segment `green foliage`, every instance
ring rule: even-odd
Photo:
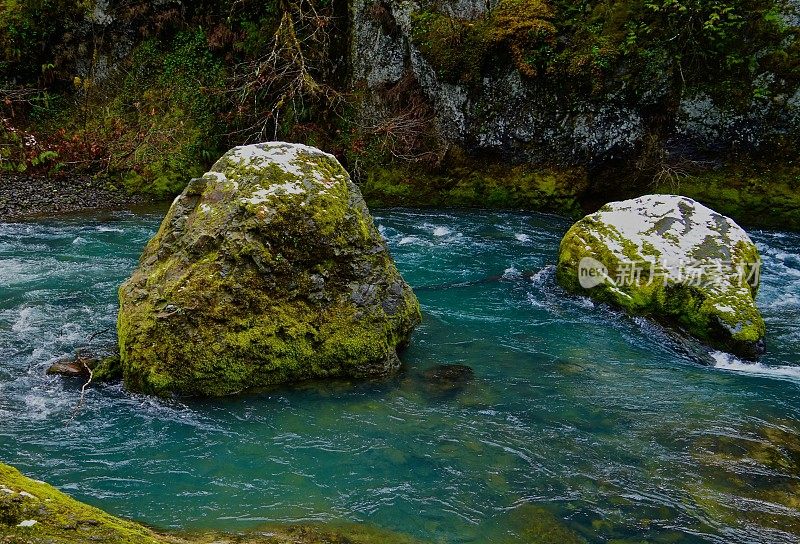
[[[601,84],[593,83],[595,89],[624,85],[636,94],[642,94],[667,80],[675,93],[688,86],[702,87],[725,103],[749,104],[756,75],[771,68],[762,59],[784,48],[789,32],[777,14],[780,0],[662,0],[647,2],[617,2],[602,0],[583,3],[586,9],[578,15],[561,0],[557,8],[559,21],[566,17],[573,18],[567,26],[572,30],[565,38],[565,46],[557,58],[558,70],[573,76],[591,76],[601,79]],[[787,82],[775,81],[775,93]],[[797,84],[800,72],[791,76]]]
[[[257,100],[240,104],[226,66],[258,65],[256,61],[269,53],[278,22],[289,7],[275,2],[209,0],[184,4],[179,12],[173,3],[132,2],[112,3],[104,8],[108,15],[102,24],[92,20],[93,0],[10,0],[0,3],[0,79],[9,80],[0,94],[0,107],[13,124],[12,131],[0,135],[1,168],[42,172],[52,166],[49,152],[58,153],[64,163],[84,174],[98,174],[122,181],[127,189],[163,198],[180,191],[189,179],[202,173],[227,147],[252,137],[250,120],[266,111],[272,89],[257,77],[251,81]],[[301,96],[282,120],[281,132],[289,137],[297,127],[315,117]],[[124,36],[123,50],[132,36],[133,51],[120,60],[118,40]],[[308,42],[317,49],[302,53],[321,58],[328,52],[320,43]],[[32,149],[22,144],[21,135],[35,135],[39,143]],[[316,8],[330,10],[330,2],[316,2]],[[310,27],[305,19],[299,33]],[[321,16],[322,25],[331,23]]]
[[[234,46],[235,50],[247,57],[256,57],[264,54],[265,44],[268,44],[274,33],[279,22],[281,13],[276,3],[264,3],[265,15],[254,20],[246,19],[240,21],[241,30],[239,39],[235,42]]]
[[[59,158],[59,152],[44,148],[37,143],[33,135],[17,130],[6,123],[0,126],[0,172],[23,173],[31,169],[45,170],[56,167],[55,163]]]
[[[85,18],[94,3],[89,0],[6,0],[0,3],[0,79],[20,84],[35,84],[48,77],[48,73],[60,67],[63,60],[59,53],[63,51],[58,45],[63,45],[66,34],[74,34],[78,26]]]
[[[510,55],[516,67],[525,75],[534,77],[540,73],[552,52],[556,30],[552,23],[553,11],[545,0],[502,0],[488,17],[476,21],[456,18],[438,12],[421,12],[413,16],[413,39],[444,80],[472,83],[477,82],[485,66],[493,54]]]
[[[730,100],[747,101],[757,93],[761,96],[773,96],[800,82],[797,30],[786,26],[780,14],[780,0],[663,0],[642,2],[633,0],[548,0],[503,0],[484,17],[473,20],[461,19],[437,11],[422,11],[412,17],[414,42],[445,81],[476,83],[491,63],[508,56],[523,76],[568,84],[573,89],[584,87],[599,93],[610,86],[641,94],[661,85],[665,78],[678,88],[688,85],[705,85]],[[781,76],[768,87],[754,89],[755,76],[769,70]]]
[[[31,160],[31,162],[34,167],[49,163],[54,161],[60,156],[56,151],[47,150],[40,153]]]
[[[224,70],[221,63],[209,49],[205,34],[200,30],[180,32],[170,44],[149,40],[140,45],[133,54],[131,70],[102,122],[107,133],[116,130],[120,135],[110,144],[111,170],[126,171],[123,178],[128,189],[163,197],[179,192],[190,177],[200,175],[219,152],[221,132],[216,113],[220,108],[220,100],[217,92],[224,80]]]

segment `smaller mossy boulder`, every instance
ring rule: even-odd
[[[418,300],[397,270],[385,242],[377,230],[360,193],[335,157],[311,147],[283,142],[237,147],[225,154],[202,178],[193,180],[172,205],[156,236],[149,242],[132,277],[121,286],[118,331],[121,369],[127,389],[161,395],[217,396],[311,378],[372,376],[389,373],[399,367],[397,351],[405,345],[420,319]]]
[[[764,351],[765,323],[755,303],[760,277],[760,259],[757,248],[745,231],[733,221],[686,197],[667,195],[648,195],[636,199],[610,203],[573,225],[561,242],[556,279],[567,290],[618,306],[635,315],[647,315],[669,324],[674,324],[713,346],[751,359]]]

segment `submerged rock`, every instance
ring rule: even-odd
[[[436,397],[443,397],[453,395],[462,391],[474,381],[474,373],[471,367],[465,365],[455,364],[449,364],[447,365],[439,365],[425,370],[422,374],[422,388],[429,396]]]
[[[499,529],[486,541],[501,544],[523,542],[527,544],[585,544],[585,540],[565,523],[554,511],[543,505],[534,504],[525,502],[516,507],[503,515],[498,526],[505,529]]]
[[[47,370],[47,375],[58,375],[71,378],[88,378],[90,374],[93,382],[105,382],[117,380],[121,377],[120,360],[119,355],[112,355],[101,358],[97,358],[78,355],[73,358],[62,359],[52,364]]]
[[[131,390],[155,394],[224,395],[247,389],[312,378],[381,375],[400,367],[396,351],[405,345],[420,319],[418,301],[397,270],[384,241],[376,229],[358,189],[335,157],[304,145],[271,143],[234,148],[223,156],[202,178],[193,180],[173,204],[155,237],[149,242],[132,277],[121,286],[118,332],[125,386]]]
[[[637,199],[611,203],[576,223],[561,242],[557,274],[558,282],[568,290],[619,306],[632,314],[649,315],[665,322],[676,324],[701,340],[746,357],[756,356],[764,350],[765,324],[755,304],[755,297],[759,286],[760,258],[756,247],[744,230],[731,220],[686,197],[667,195],[649,195]]]
[[[688,494],[699,509],[716,524],[734,528],[745,528],[753,534],[774,534],[776,541],[794,542],[800,531],[800,431],[793,420],[773,420],[729,428],[717,433],[711,432],[693,437],[690,453],[699,466],[695,475],[685,483]]]

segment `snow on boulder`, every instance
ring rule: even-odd
[[[668,324],[676,325],[709,344],[746,357],[754,357],[764,351],[765,324],[755,303],[760,277],[760,259],[757,248],[745,231],[732,220],[686,197],[669,195],[649,195],[634,199],[610,203],[573,225],[561,242],[557,272],[558,282],[569,291],[586,295],[622,308],[634,315],[648,315]]]

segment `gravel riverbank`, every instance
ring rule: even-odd
[[[140,196],[127,194],[123,189],[113,187],[103,180],[98,180],[87,177],[72,177],[56,178],[1,174],[0,179],[0,221],[11,221],[34,217],[40,217],[94,209],[119,209],[151,203],[152,199]]]

